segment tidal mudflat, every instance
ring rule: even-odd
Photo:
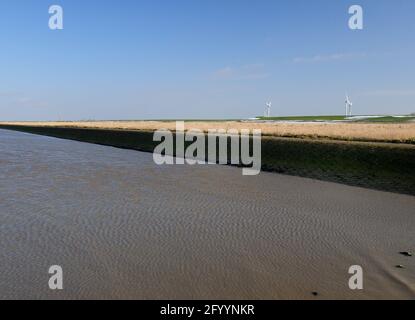
[[[261,140],[261,171],[275,172],[284,174],[309,178],[384,191],[415,195],[415,144],[350,141],[327,140],[304,138],[286,138],[271,136],[263,136]],[[14,130],[60,138],[130,149],[153,153],[159,144],[154,137],[154,131],[119,129],[87,128],[60,126],[54,126],[52,122],[44,126],[38,124],[31,126],[27,123],[23,125],[6,125],[0,123],[0,129]],[[232,146],[231,139],[227,139],[228,148],[228,161],[230,161]],[[194,142],[188,141],[183,143],[187,147]],[[173,155],[178,151],[174,146]],[[210,150],[205,150],[207,155]],[[216,154],[220,154],[219,149]]]
[[[153,163],[152,154],[10,131],[0,130],[0,282],[0,298],[41,299],[110,299],[314,299],[415,298],[415,259],[399,253],[415,251],[415,197],[272,173],[262,173],[258,176],[244,178],[238,168],[214,165],[196,166],[158,166]],[[61,265],[64,273],[64,290],[54,292],[48,288],[48,268],[52,265]],[[364,291],[351,291],[348,286],[350,265],[361,265],[364,271]]]

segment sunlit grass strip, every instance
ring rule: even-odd
[[[288,116],[286,117],[256,117],[260,120],[283,121],[339,121],[348,119],[344,116]]]
[[[358,121],[330,122],[278,122],[244,121],[190,121],[185,123],[186,130],[193,129],[198,129],[206,133],[209,129],[234,129],[238,130],[247,129],[251,130],[256,129],[261,129],[263,135],[277,137],[287,137],[312,139],[379,142],[408,143],[410,144],[415,142],[415,122],[402,122],[398,123],[384,122],[377,122],[371,123]],[[51,127],[88,128],[95,129],[128,130],[147,131],[151,131],[162,129],[175,130],[176,123],[173,121],[146,121],[133,120],[129,121],[77,121],[55,122],[26,122],[0,123],[0,124],[11,125]]]

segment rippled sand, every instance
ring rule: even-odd
[[[175,166],[161,167],[153,165],[152,154],[0,130],[0,298],[71,299],[93,298],[162,299],[264,299],[315,298],[310,292],[317,291],[320,299],[337,298],[415,298],[415,258],[400,256],[399,251],[415,251],[415,197],[369,190],[271,173],[263,173],[256,177],[242,177],[240,169],[223,166]],[[356,264],[363,266],[365,290],[357,292],[348,289],[348,267]],[[55,264],[62,265],[64,273],[64,290],[57,292],[48,289],[48,267]],[[404,265],[405,269],[394,268],[398,264]]]

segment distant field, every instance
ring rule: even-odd
[[[395,123],[385,121],[369,123],[360,121],[344,122],[282,122],[238,121],[215,121],[185,121],[185,130],[198,129],[206,132],[210,129],[235,129],[239,130],[244,129],[261,129],[264,136],[286,137],[310,139],[325,139],[355,141],[364,141],[406,143],[415,144],[415,122]],[[86,121],[64,122],[0,122],[0,125],[10,125],[52,127],[108,129],[118,130],[149,131],[153,131],[159,129],[175,130],[175,122],[171,120],[167,121]]]
[[[348,118],[344,116],[289,116],[287,117],[256,117],[260,120],[281,121],[343,121],[347,120],[347,121],[371,123],[404,123],[408,122],[415,121],[415,116],[395,117],[393,116],[375,117],[362,118],[358,119]]]
[[[372,118],[371,118],[359,120],[361,122],[380,123],[401,123],[414,122],[415,120],[415,116],[413,117],[400,117],[384,116],[386,117]]]
[[[259,120],[284,121],[335,121],[346,120],[346,116],[288,116],[286,117],[258,117]]]

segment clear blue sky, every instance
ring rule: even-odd
[[[154,119],[165,118],[244,118],[262,114],[267,100],[273,100],[273,115],[343,114],[344,95],[347,90],[354,103],[355,113],[362,114],[415,112],[415,0],[292,0],[288,1],[242,0],[151,0],[146,1],[108,0],[1,0],[0,5],[0,120]],[[364,9],[364,31],[352,31],[348,29],[348,6],[359,3]],[[64,10],[64,31],[51,31],[48,27],[48,7],[53,4],[60,4]]]

